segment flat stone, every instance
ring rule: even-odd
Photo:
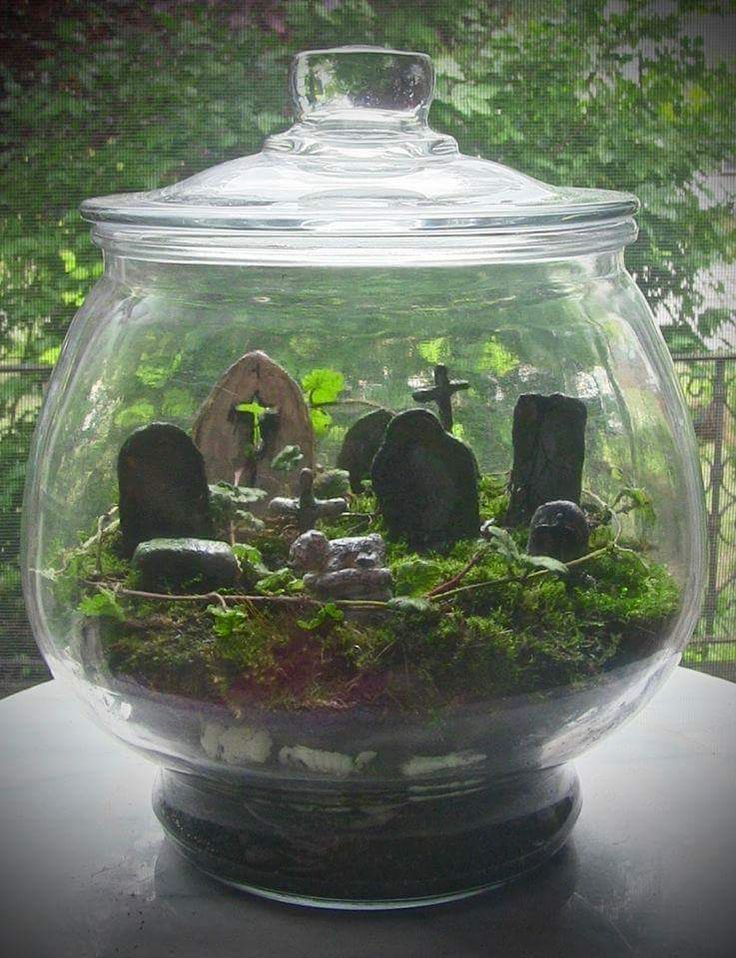
[[[580,500],[585,449],[586,406],[581,400],[559,394],[546,395],[525,394],[520,396],[515,406],[512,433],[514,455],[510,483],[510,501],[506,521],[510,526],[530,521],[536,509],[546,502],[564,500],[579,504]]]
[[[419,549],[438,547],[462,539],[478,537],[480,525],[476,463],[474,455],[468,446],[446,432],[438,418],[427,410],[416,409],[400,413],[393,418],[386,429],[384,441],[373,461],[372,472],[373,487],[391,537],[406,538],[412,547]]]
[[[122,445],[118,458],[119,510],[123,554],[130,557],[140,542],[158,538],[186,537],[211,538],[214,532],[210,509],[209,492],[203,457],[187,433],[173,424],[156,422],[132,432]]]
[[[530,555],[548,555],[566,563],[579,558],[587,552],[589,539],[589,526],[584,511],[573,501],[557,500],[543,504],[537,509],[531,519],[527,550]]]
[[[239,565],[231,547],[222,541],[191,538],[157,538],[139,544],[132,557],[132,564],[140,574],[140,584],[143,589],[151,591],[200,593],[235,586],[239,576]]]
[[[358,493],[362,491],[362,481],[370,478],[373,460],[384,439],[386,429],[394,414],[385,409],[376,409],[360,418],[348,429],[336,461],[337,467],[348,471],[353,492]]]
[[[271,467],[272,460],[287,446],[299,446],[303,457],[301,464],[309,469],[314,467],[314,435],[309,410],[299,386],[286,371],[261,351],[253,351],[246,354],[226,370],[203,404],[194,423],[192,435],[204,458],[210,483],[225,480],[231,484],[263,487],[271,496],[288,491],[290,482],[290,474]],[[237,411],[237,406],[254,403],[267,410],[259,424],[259,440],[255,443],[254,416]]]

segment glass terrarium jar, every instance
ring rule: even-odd
[[[456,898],[501,883],[540,864],[565,842],[580,809],[579,785],[570,760],[641,707],[675,665],[697,617],[703,562],[702,490],[693,435],[667,350],[623,261],[623,247],[635,238],[636,199],[621,193],[552,187],[499,165],[459,154],[455,142],[426,125],[434,76],[427,56],[369,47],[301,53],[290,74],[298,121],[254,156],[231,161],[159,191],[89,200],[82,208],[105,255],[105,272],[71,326],[36,433],[25,503],[25,589],[36,637],[56,677],[70,684],[105,728],[161,766],[153,804],[166,831],[187,857],[221,880],[276,898],[353,907],[389,907]]]

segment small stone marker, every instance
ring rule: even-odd
[[[312,468],[314,464],[314,435],[308,408],[298,384],[277,364],[262,351],[254,351],[246,354],[229,368],[216,384],[200,409],[193,428],[193,437],[204,458],[208,477],[211,483],[223,480],[232,484],[264,488],[271,496],[284,490],[288,484],[288,474],[272,467],[271,462],[286,446],[300,446],[303,466]],[[237,406],[250,404],[262,413],[238,411]]]
[[[519,397],[515,407],[512,433],[514,454],[510,483],[510,501],[506,522],[512,525],[529,521],[539,506],[554,500],[564,500],[579,504],[580,500],[585,446],[586,406],[581,400],[559,394],[548,395],[524,394]]]
[[[361,481],[370,478],[372,462],[383,441],[386,429],[394,414],[385,409],[377,409],[356,420],[346,433],[336,461],[337,467],[348,471],[352,491],[359,494],[362,490]]]
[[[385,567],[386,555],[385,543],[379,534],[328,540],[324,534],[313,529],[303,534],[292,544],[289,557],[291,566],[304,575],[304,583],[307,590],[322,599],[367,599],[388,601],[392,593],[392,576],[390,570]]]
[[[443,364],[439,364],[434,367],[434,374],[435,386],[414,391],[411,395],[415,401],[423,403],[436,402],[438,409],[439,418],[443,427],[447,432],[451,432],[453,424],[452,397],[456,391],[469,389],[469,382],[460,380],[450,381],[447,367]]]
[[[140,582],[144,589],[156,591],[183,591],[196,593],[232,587],[236,584],[239,576],[239,565],[231,547],[222,541],[188,538],[159,538],[138,544],[131,561],[140,574]]]
[[[563,562],[569,562],[584,555],[588,548],[589,528],[586,516],[582,509],[573,501],[557,500],[543,504],[538,508],[531,519],[527,550],[530,555],[545,555],[553,557]]]
[[[474,454],[464,443],[445,432],[438,418],[430,411],[417,409],[403,412],[394,417],[387,429],[384,441],[374,459],[372,470],[373,487],[391,536],[405,537],[414,548],[427,548],[441,546],[461,539],[478,537],[480,525],[476,465]]]
[[[317,499],[313,492],[314,476],[312,470],[306,468],[301,470],[299,477],[299,494],[298,498],[275,497],[268,504],[268,513],[273,516],[295,519],[300,532],[305,532],[313,528],[318,518],[335,518],[347,510],[348,504],[344,498]]]
[[[210,511],[209,492],[202,455],[190,438],[182,429],[170,423],[156,422],[134,431],[122,445],[118,458],[119,513],[124,555],[130,557],[140,542],[162,537],[191,537],[212,538],[214,531]]]

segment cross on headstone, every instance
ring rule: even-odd
[[[412,394],[413,400],[423,403],[436,402],[440,421],[445,431],[451,432],[453,425],[452,398],[454,393],[469,388],[469,382],[461,380],[450,380],[446,365],[439,364],[434,366],[434,376],[435,386],[416,390]]]
[[[277,497],[271,500],[268,505],[268,511],[271,515],[289,518],[295,518],[300,532],[304,532],[313,529],[318,518],[335,518],[347,510],[348,504],[346,500],[342,498],[320,499],[316,498],[313,491],[314,475],[311,469],[303,468],[299,476],[298,491],[299,495],[295,498]]]

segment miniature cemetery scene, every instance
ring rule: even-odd
[[[287,372],[263,352],[253,350],[229,367],[207,397],[190,429],[156,421],[130,432],[118,455],[118,500],[57,577],[77,594],[79,615],[98,638],[108,673],[160,693],[171,693],[236,708],[240,702],[265,709],[347,710],[356,707],[416,713],[584,682],[617,664],[646,655],[679,608],[679,590],[666,568],[648,557],[645,537],[637,537],[637,510],[653,511],[644,491],[626,486],[609,502],[584,485],[587,406],[578,397],[522,393],[516,402],[511,425],[513,457],[505,473],[484,472],[458,426],[468,381],[452,379],[445,364],[433,368],[434,386],[407,391],[404,409],[375,408],[351,417],[331,464],[323,455],[310,416],[310,398]]]

